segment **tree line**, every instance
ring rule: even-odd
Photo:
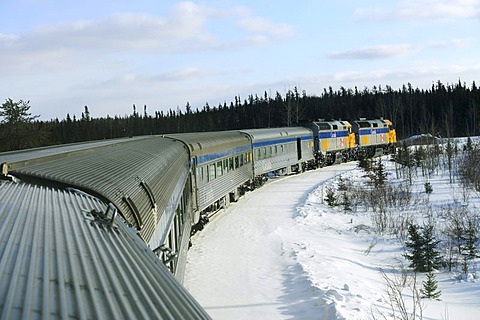
[[[296,87],[283,94],[276,92],[273,96],[265,92],[263,96],[249,95],[245,100],[236,95],[232,102],[211,106],[207,103],[201,107],[193,107],[187,102],[186,107],[160,111],[148,112],[146,104],[141,111],[134,104],[130,115],[91,118],[88,106],[84,106],[80,119],[67,113],[66,118],[41,121],[29,112],[30,102],[21,100],[16,102],[8,97],[0,108],[0,142],[0,151],[4,151],[51,145],[85,141],[144,135],[187,132],[211,131],[290,126],[317,119],[337,119],[354,120],[360,117],[373,118],[383,117],[391,120],[396,128],[398,139],[421,133],[428,133],[444,137],[480,135],[480,90],[474,82],[470,85],[460,82],[445,85],[438,80],[430,89],[413,88],[409,83],[396,90],[389,86],[359,89],[342,87],[338,90],[326,89],[319,95],[309,95],[304,91],[300,92]]]

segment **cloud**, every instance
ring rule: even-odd
[[[414,1],[410,0],[398,1],[396,6],[390,9],[374,9],[360,8],[355,10],[355,14],[356,18],[361,20],[378,21],[402,20],[411,21],[440,20],[445,20],[471,18],[476,18],[480,17],[480,0],[420,0]]]
[[[326,56],[333,59],[359,59],[363,60],[376,59],[383,59],[396,57],[401,56],[409,55],[418,50],[418,47],[408,44],[397,44],[393,45],[382,45],[363,48],[330,53]]]
[[[336,82],[343,83],[378,83],[387,84],[390,82],[399,80],[404,83],[409,82],[413,79],[420,81],[420,79],[426,79],[431,82],[437,79],[448,79],[453,77],[457,77],[462,74],[466,77],[476,75],[480,69],[480,64],[474,65],[463,65],[451,64],[442,66],[434,65],[427,65],[407,67],[396,69],[379,69],[363,72],[351,71],[339,72],[332,75],[332,79]],[[453,81],[458,79],[452,79]]]
[[[408,44],[401,44],[381,45],[335,52],[329,53],[328,52],[327,57],[333,59],[344,59],[363,60],[386,59],[407,56],[427,49],[454,48],[466,47],[472,41],[469,39],[456,38],[448,41],[441,41],[418,45]]]
[[[219,9],[187,1],[177,2],[163,17],[145,13],[118,13],[98,20],[88,21],[76,21],[40,26],[24,34],[16,35],[0,34],[0,69],[10,72],[30,74],[37,72],[63,72],[75,69],[84,64],[92,66],[101,64],[101,59],[109,61],[120,56],[124,58],[129,55],[135,60],[134,55],[186,54],[217,50],[233,50],[241,46],[265,44],[292,35],[293,31],[289,25],[281,23],[274,23],[267,19],[256,16],[246,7],[236,7],[225,9]],[[242,33],[232,33],[232,27],[236,29]],[[218,28],[217,24],[222,24],[226,28]],[[230,28],[230,33],[223,31]]]

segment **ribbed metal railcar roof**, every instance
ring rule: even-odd
[[[302,136],[312,136],[312,132],[308,129],[303,127],[283,127],[279,128],[257,129],[253,129],[241,130],[240,132],[246,133],[251,136],[254,141],[262,140],[266,140],[288,138]]]
[[[114,203],[124,216],[128,223],[140,230],[140,235],[148,243],[154,233],[160,217],[152,213],[152,202],[156,202],[158,215],[163,213],[171,198],[178,183],[183,183],[187,177],[189,165],[188,152],[181,142],[159,137],[149,137],[147,138],[127,141],[66,154],[57,154],[53,156],[41,158],[33,161],[9,163],[10,173],[26,177],[35,177],[60,182],[93,193]]]
[[[133,138],[125,138],[102,140],[69,144],[37,148],[14,151],[0,153],[0,163],[8,162],[7,163],[19,162],[23,161],[24,162],[39,159],[45,157],[53,156],[61,154],[66,154],[78,151],[115,144],[138,139],[142,139],[145,137],[135,137]]]
[[[111,223],[100,222],[92,212],[105,212],[106,204],[91,196],[51,188],[0,180],[0,319],[7,319],[148,319],[207,319],[208,315],[191,296],[173,277],[163,265],[138,237],[134,229],[128,228],[118,214]]]
[[[223,151],[227,148],[235,148],[249,145],[250,142],[248,136],[238,131],[221,131],[217,132],[204,132],[188,133],[170,134],[165,136],[183,141],[189,148],[192,156],[196,156],[214,153],[219,151]]]

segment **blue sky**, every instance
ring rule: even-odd
[[[155,110],[184,109],[187,102],[194,108],[202,108],[207,101],[211,106],[232,101],[237,94],[244,100],[250,94],[263,95],[265,91],[273,97],[277,91],[282,94],[295,87],[312,95],[319,95],[330,86],[335,90],[341,87],[362,89],[388,85],[396,89],[410,82],[413,87],[428,88],[439,79],[442,83],[466,82],[469,86],[480,75],[480,0],[461,0],[343,1],[339,0],[259,1],[208,0],[204,1],[130,0],[75,1],[57,0],[0,0],[0,99],[29,100],[32,113],[41,115],[41,119],[65,118],[66,114],[80,116],[86,104],[94,117],[131,114],[134,103],[139,111],[147,104],[147,112],[153,114]]]

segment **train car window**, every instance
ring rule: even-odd
[[[265,146],[263,149],[264,153],[263,151],[265,157],[267,154],[267,150]]]
[[[260,149],[255,150],[257,151],[256,159],[259,160],[260,159],[260,155],[261,155]]]
[[[212,164],[208,166],[209,168],[209,181],[213,181],[216,177],[216,168],[215,164]]]
[[[332,125],[332,129],[334,130],[338,130],[338,125]]]
[[[232,170],[234,170],[234,160],[232,156],[230,159],[229,157],[229,168],[230,172]]]
[[[239,158],[237,155],[235,158],[235,169],[239,168]]]
[[[223,172],[222,161],[218,161],[220,162],[217,162],[217,166],[216,171],[217,169],[216,176],[219,177],[223,175]]]
[[[204,168],[203,166],[199,168],[199,172],[200,180],[203,181],[204,179]]]
[[[269,154],[271,157],[273,153],[273,149],[271,145],[269,148]]]
[[[377,123],[373,123],[373,127],[376,128],[378,127],[378,124]]]
[[[227,173],[228,171],[228,159],[224,159],[223,162],[224,173]]]
[[[249,154],[247,153],[245,153],[245,164],[249,163],[250,161],[249,162],[250,158],[249,160]]]
[[[284,151],[284,145],[283,144],[279,147],[281,147],[280,150],[281,148],[281,153],[285,152]]]
[[[244,164],[244,155],[242,154],[239,155],[240,162],[240,166],[243,166]]]
[[[275,154],[279,153],[278,152],[278,146],[275,146],[274,151],[275,149]]]

